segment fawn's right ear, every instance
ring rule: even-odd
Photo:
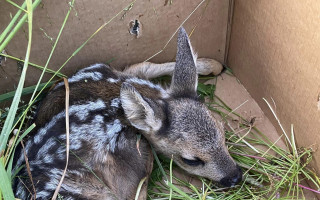
[[[179,28],[177,47],[176,63],[170,88],[170,91],[173,96],[189,96],[193,97],[198,96],[196,92],[198,79],[196,68],[196,54],[194,54],[188,35],[183,27]]]
[[[149,104],[147,100],[142,97],[141,95],[131,84],[127,83],[122,83],[120,94],[121,103],[127,118],[131,124],[133,126],[140,130],[142,130],[148,133],[159,130],[162,124],[161,120],[155,115],[155,112],[151,105]]]

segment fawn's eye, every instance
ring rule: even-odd
[[[193,159],[188,159],[181,157],[182,161],[186,164],[191,166],[195,166],[204,165],[205,163],[204,161],[197,157],[196,157]]]

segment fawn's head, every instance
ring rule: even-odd
[[[225,186],[232,186],[241,181],[242,173],[240,169],[230,155],[225,144],[225,138],[223,129],[221,125],[211,114],[207,107],[198,100],[196,91],[197,85],[196,57],[193,51],[187,34],[183,28],[181,28],[178,35],[178,47],[175,70],[170,87],[167,91],[169,98],[163,99],[150,99],[143,96],[131,85],[127,83],[123,83],[120,94],[122,106],[128,119],[133,126],[142,131],[143,134],[157,150],[168,157],[173,157],[173,160],[182,168],[191,174],[202,176],[218,182]]]

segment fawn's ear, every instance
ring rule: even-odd
[[[149,132],[155,131],[159,130],[162,124],[161,119],[158,118],[155,114],[155,112],[149,102],[141,96],[141,95],[131,84],[127,83],[123,83],[121,87],[120,93],[120,97],[123,109],[127,118],[131,124],[131,125],[140,130],[142,130],[148,133]]]
[[[177,51],[176,59],[176,63],[171,84],[170,89],[172,95],[177,96],[195,96],[198,94],[196,93],[198,78],[196,68],[196,54],[194,54],[191,44],[185,29],[181,27],[178,34]]]

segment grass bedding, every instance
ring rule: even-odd
[[[315,188],[319,188],[319,177],[311,169],[307,167],[312,159],[312,148],[297,148],[295,144],[293,130],[290,139],[292,140],[287,142],[287,149],[280,148],[276,145],[277,141],[286,138],[283,134],[273,143],[262,133],[254,126],[254,118],[248,121],[228,107],[219,97],[214,95],[214,85],[206,85],[200,84],[198,88],[198,93],[202,96],[207,98],[207,106],[214,112],[221,116],[224,120],[227,128],[226,132],[226,143],[231,155],[242,169],[244,173],[243,182],[233,188],[222,188],[210,181],[199,177],[195,177],[198,186],[193,185],[190,181],[176,177],[171,168],[171,163],[170,159],[161,157],[160,161],[155,162],[154,168],[149,187],[149,195],[150,199],[183,199],[187,196],[193,199],[268,199],[305,199],[304,192],[307,190],[320,194],[319,190],[314,190],[300,183],[306,180],[311,181],[315,186]],[[175,185],[166,184],[170,180],[175,180]],[[236,122],[237,129],[233,129],[230,124]],[[176,189],[176,185],[185,189],[185,192]],[[246,134],[238,135],[239,130],[245,131]]]
[[[282,149],[272,142],[254,126],[254,119],[247,120],[235,112],[218,97],[214,93],[216,85],[206,85],[202,83],[201,79],[211,79],[216,77],[200,77],[200,82],[198,86],[198,92],[209,108],[223,119],[227,128],[226,133],[226,142],[232,156],[244,171],[244,181],[232,188],[221,188],[213,182],[199,177],[185,178],[172,160],[155,154],[155,160],[153,172],[149,181],[148,194],[148,199],[228,199],[232,200],[239,199],[304,199],[304,192],[308,190],[314,193],[320,194],[320,179],[308,165],[312,159],[312,148],[298,148],[295,144],[294,133],[292,125],[290,134],[285,133],[277,140],[285,140],[288,149]],[[71,1],[66,8],[68,10],[45,66],[40,66],[29,62],[32,39],[32,25],[33,13],[41,0],[27,0],[20,6],[11,1],[5,2],[13,5],[18,9],[9,24],[0,35],[0,52],[1,60],[5,57],[19,61],[23,61],[24,64],[17,90],[0,95],[0,103],[7,101],[12,101],[10,108],[0,109],[0,126],[1,130],[0,141],[0,199],[14,199],[11,183],[15,176],[16,172],[12,172],[13,158],[14,151],[18,143],[33,129],[35,125],[27,126],[27,121],[34,109],[34,104],[38,102],[45,90],[52,85],[55,77],[66,77],[60,71],[98,32],[118,16],[129,11],[134,6],[134,0],[97,30],[81,45],[74,52],[57,71],[48,69],[48,64],[66,24],[75,1]],[[11,55],[5,55],[4,50],[24,23],[28,23],[28,44],[25,59],[21,60]],[[28,66],[36,67],[43,71],[36,86],[23,87]],[[53,74],[49,81],[41,83],[44,72]],[[29,102],[22,102],[21,97],[27,95],[31,95]],[[247,130],[245,135],[238,135],[239,129]],[[154,81],[167,82],[168,76]],[[312,184],[312,188],[306,185],[305,180]],[[139,191],[144,180],[137,186]],[[232,127],[236,121],[236,129]],[[196,10],[205,0],[197,6]],[[277,120],[276,113],[272,110]],[[162,52],[165,47],[156,54]],[[266,102],[271,109],[270,103]],[[173,38],[172,36],[167,43]]]

